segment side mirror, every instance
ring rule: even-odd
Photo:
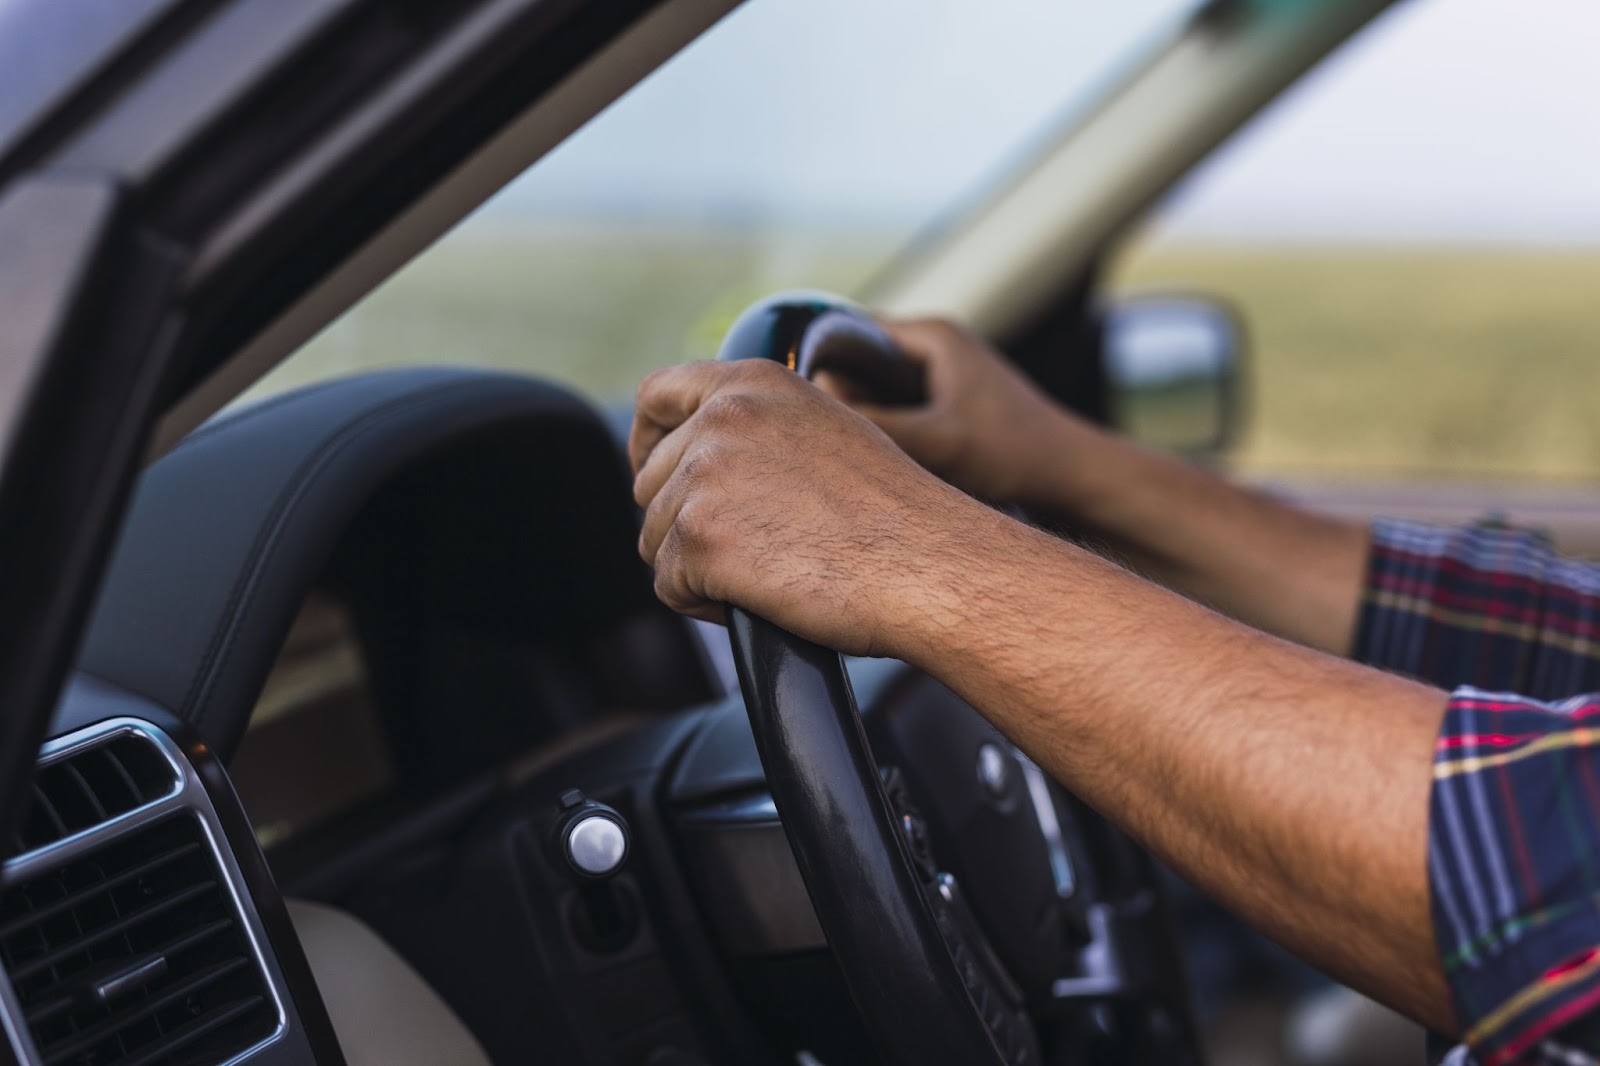
[[[1235,440],[1240,414],[1239,375],[1246,353],[1245,333],[1240,319],[1229,306],[1205,297],[1185,295],[1146,295],[1122,299],[1108,307],[1103,322],[1103,355],[1113,423],[1138,441],[1167,450],[1188,454],[1220,452]]]

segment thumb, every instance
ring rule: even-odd
[[[912,362],[932,370],[945,361],[944,356],[959,337],[959,327],[946,320],[934,318],[897,319],[878,318],[879,323],[905,358]]]
[[[927,406],[889,406],[867,403],[854,403],[852,407],[882,430],[904,450],[915,456],[934,430],[936,421],[932,409]]]

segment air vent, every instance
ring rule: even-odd
[[[45,1066],[209,1066],[222,1063],[271,1035],[277,1026],[276,1007],[199,820],[190,812],[179,812],[0,890],[0,955]]]
[[[18,853],[35,850],[172,794],[179,784],[173,767],[149,738],[129,730],[86,748],[81,748],[41,765],[36,774],[33,801],[13,849]]]

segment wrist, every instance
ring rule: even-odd
[[[1127,442],[1066,412],[1052,410],[1051,417],[1034,430],[1019,458],[1017,488],[1010,502],[1036,513],[1057,515],[1071,519],[1076,524],[1096,524],[1116,511],[1118,497],[1128,484],[1129,453],[1134,448]]]
[[[888,605],[880,632],[885,634],[883,654],[903,660],[939,677],[954,663],[979,654],[998,610],[1024,609],[1030,585],[1053,569],[1050,553],[1073,548],[956,490],[949,490],[949,499],[941,501],[937,519],[908,544],[895,572],[893,585],[882,601]]]
[[[887,555],[874,566],[880,577],[870,595],[874,604],[874,655],[898,659],[920,666],[953,629],[961,628],[972,570],[979,567],[984,541],[992,536],[993,519],[1002,517],[990,507],[957,488],[930,478],[931,497],[908,511],[891,539],[886,539]]]

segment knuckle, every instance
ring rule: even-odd
[[[636,390],[636,397],[642,400],[652,395],[660,388],[663,381],[674,371],[674,367],[663,367],[651,371],[642,378]]]
[[[685,457],[680,464],[680,474],[689,484],[700,484],[713,474],[718,464],[717,456],[710,448],[700,448]]]
[[[785,365],[764,358],[746,360],[736,364],[733,379],[741,386],[742,394],[759,403],[763,398],[794,387],[803,380]]]
[[[747,392],[724,392],[713,398],[707,406],[706,415],[715,424],[725,426],[736,426],[745,425],[757,418],[763,406],[759,397]]]
[[[733,364],[732,374],[736,379],[752,381],[761,381],[773,379],[777,374],[785,374],[789,372],[773,360],[765,358],[743,359]]]
[[[675,529],[668,529],[656,547],[654,562],[655,580],[658,591],[663,587],[663,583],[674,580],[682,564],[682,551]]]
[[[676,527],[668,533],[658,553],[653,585],[655,594],[659,600],[674,610],[682,612],[695,608],[699,604],[690,587],[690,576],[687,569],[687,558]]]
[[[657,598],[664,604],[670,608],[678,610],[685,606],[682,595],[679,590],[680,586],[675,575],[668,567],[658,566],[655,574],[654,585],[654,591]]]
[[[704,504],[691,499],[680,509],[671,534],[675,540],[675,549],[680,553],[694,553],[704,549],[714,534],[715,523]]]

